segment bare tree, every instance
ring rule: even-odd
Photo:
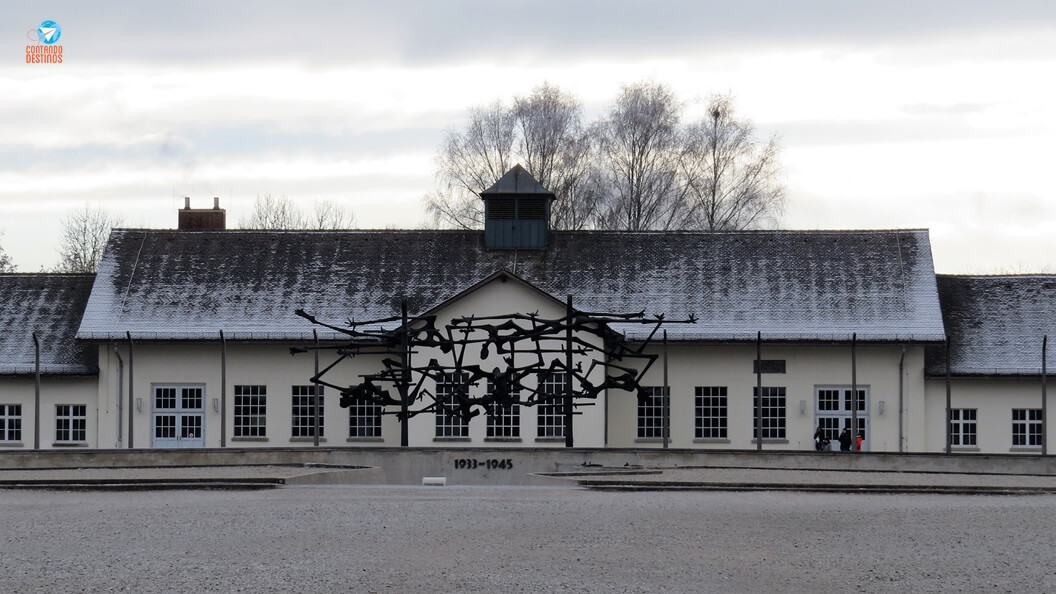
[[[613,104],[607,117],[596,126],[600,153],[602,158],[604,202],[599,226],[609,229],[631,230],[668,229],[678,227],[683,223],[685,184],[680,174],[684,145],[679,126],[681,107],[672,91],[664,85],[653,83],[639,83],[623,87]]]
[[[556,198],[551,215],[551,225],[558,229],[580,229],[592,224],[597,208],[596,175],[592,152],[593,146],[592,137],[582,124],[582,107],[577,98],[545,82],[527,97],[515,99],[513,110],[519,132],[519,155],[528,171],[545,187],[554,193]]]
[[[731,96],[717,95],[708,100],[707,117],[687,128],[687,150],[683,163],[689,189],[693,215],[700,227],[711,230],[732,230],[749,228],[764,222],[774,222],[783,211],[785,202],[785,189],[780,180],[779,147],[777,139],[774,135],[762,144],[756,143],[754,127],[750,121],[736,119]]]
[[[460,228],[475,228],[483,224],[483,212],[476,193],[494,184],[513,164],[511,158],[513,153],[515,120],[513,113],[497,101],[489,107],[471,109],[468,126],[461,132],[450,130],[437,157],[438,175],[443,185],[440,189],[426,196],[425,201],[427,210],[440,225]]]
[[[354,214],[343,206],[332,201],[315,201],[312,213],[306,213],[286,195],[276,197],[272,194],[258,195],[250,215],[240,218],[239,225],[242,229],[291,230],[320,230],[339,229],[351,227],[354,222]]]
[[[277,196],[270,194],[258,195],[254,203],[253,209],[249,215],[240,219],[239,226],[245,229],[303,229],[306,225],[306,218],[295,203],[285,195]]]
[[[484,213],[477,193],[491,186],[518,161],[544,186],[555,194],[550,223],[554,229],[581,229],[662,230],[679,228],[740,229],[775,221],[784,208],[784,188],[780,182],[779,147],[776,138],[758,144],[752,123],[735,118],[731,97],[718,95],[709,101],[707,117],[688,125],[681,124],[683,107],[669,87],[655,83],[639,83],[623,86],[606,116],[588,126],[582,122],[582,106],[574,96],[546,83],[526,97],[516,97],[510,109],[499,103],[470,110],[467,128],[449,132],[437,155],[439,188],[425,197],[426,207],[436,225],[469,229],[481,227]]]
[[[349,228],[354,225],[355,218],[352,212],[343,206],[332,201],[324,200],[315,202],[311,216],[306,218],[308,224],[308,228],[320,230],[332,230]]]
[[[81,207],[67,212],[62,221],[62,233],[59,249],[60,258],[57,268],[58,272],[75,273],[96,273],[110,233],[113,228],[121,225],[122,219],[101,206],[90,204],[86,204]]]
[[[17,271],[17,267],[12,262],[9,255],[4,250],[2,246],[0,246],[0,273],[12,273]],[[4,234],[0,231],[0,238]]]

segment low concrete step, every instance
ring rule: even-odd
[[[22,479],[0,480],[0,489],[76,490],[81,491],[93,490],[116,491],[177,490],[258,490],[276,488],[285,484],[285,480],[281,478],[266,478],[252,477],[239,479],[205,478],[171,479],[143,478],[118,479],[112,478],[54,479]]]
[[[838,493],[887,494],[948,494],[971,495],[1023,495],[1056,494],[1056,487],[979,486],[917,485],[880,484],[876,485],[816,484],[733,483],[675,482],[655,481],[579,480],[581,486],[594,490],[619,491],[733,491],[737,492],[758,491],[782,491]]]

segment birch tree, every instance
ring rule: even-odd
[[[0,273],[12,273],[17,271],[17,267],[12,262],[9,255],[4,250],[2,246],[0,246]],[[4,233],[0,232],[0,237],[2,237]]]
[[[640,83],[622,87],[607,116],[596,126],[603,177],[603,201],[599,223],[602,228],[634,231],[656,229],[663,230],[679,227],[683,221],[685,183],[679,174],[684,148],[679,126],[681,108],[673,93],[666,86],[654,83]]]
[[[112,228],[122,225],[122,219],[101,206],[90,204],[69,211],[63,218],[59,249],[60,256],[57,271],[67,273],[96,273]]]
[[[355,218],[353,212],[333,201],[316,201],[311,212],[305,212],[292,200],[286,195],[276,196],[269,194],[257,196],[250,214],[239,219],[239,227],[245,229],[278,230],[328,230],[348,228],[354,225]]]
[[[698,121],[683,123],[684,106],[668,86],[647,81],[623,86],[603,117],[589,124],[583,122],[581,102],[573,96],[547,83],[535,89],[529,96],[515,98],[511,108],[498,103],[470,110],[466,128],[449,132],[437,154],[439,188],[425,197],[426,209],[438,226],[473,229],[483,225],[483,209],[478,193],[494,184],[514,163],[520,163],[544,186],[555,194],[550,225],[556,229],[666,230],[671,229],[731,230],[776,223],[786,204],[776,136],[760,143],[750,120],[737,119],[730,96],[713,96],[708,102],[705,116]]]
[[[785,186],[781,183],[780,150],[776,135],[762,142],[757,141],[755,129],[750,120],[736,119],[731,96],[717,95],[708,100],[707,116],[687,129],[687,146],[684,161],[694,219],[701,228],[712,230],[732,230],[749,228],[764,223],[773,223],[784,210],[785,200]]]

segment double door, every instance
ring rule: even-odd
[[[152,446],[160,448],[191,448],[204,447],[205,396],[204,386],[188,385],[153,385],[152,390]]]
[[[868,449],[869,439],[869,388],[860,386],[857,390],[857,397],[852,399],[850,386],[824,386],[816,388],[816,425],[821,427],[823,433],[834,445],[835,449],[839,449],[838,440],[839,434],[845,429],[850,429],[852,425],[852,406],[854,406],[853,415],[857,422],[857,432],[852,431],[852,450],[854,446],[853,436],[857,435],[863,438],[862,447],[863,451]]]

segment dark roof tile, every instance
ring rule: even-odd
[[[47,374],[89,375],[97,372],[97,361],[94,349],[75,341],[74,337],[89,297],[94,275],[30,274],[0,274],[0,368],[0,374],[34,374],[35,359],[33,335],[36,331],[41,347],[41,372]]]
[[[419,313],[448,299],[497,271],[508,270],[559,299],[572,294],[576,308],[593,311],[662,313],[673,319],[696,314],[699,323],[673,327],[669,333],[676,340],[751,340],[760,329],[771,340],[846,340],[855,331],[861,340],[935,341],[944,339],[927,231],[795,231],[630,233],[610,232],[553,232],[548,250],[521,251],[484,249],[482,232],[462,231],[241,231],[209,232],[117,230],[111,236],[80,331],[81,338],[104,339],[130,331],[141,338],[213,338],[222,328],[229,337],[301,339],[311,335],[311,327],[292,312],[300,307],[326,320],[382,318],[398,313],[400,298],[407,297],[411,310]]]

